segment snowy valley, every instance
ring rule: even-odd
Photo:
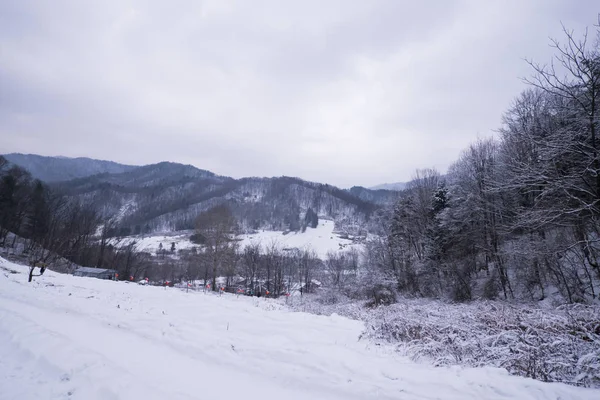
[[[331,171],[313,166],[311,156],[298,166],[279,151],[327,153],[321,144],[298,143],[271,153],[269,162],[281,163],[276,171],[313,171],[310,176],[348,183],[362,174],[397,183],[344,188],[290,176],[226,176],[188,164],[166,161],[144,165],[127,165],[105,160],[13,153],[0,156],[0,369],[0,399],[278,398],[369,399],[596,399],[600,397],[600,143],[597,139],[600,111],[600,40],[588,44],[563,27],[565,46],[552,41],[555,59],[568,74],[562,79],[552,64],[529,63],[535,76],[502,114],[497,137],[480,137],[465,148],[441,171],[434,167],[415,169],[409,181],[400,182],[375,155],[364,162],[362,151],[371,150],[371,140],[355,143],[360,152],[345,165],[325,156]],[[212,160],[176,154],[175,160],[196,160],[229,171],[246,172],[249,164],[227,152]]]
[[[597,1],[310,1],[210,1],[0,1],[0,400],[233,400],[509,400],[600,400],[600,18]]]
[[[32,181],[18,167],[4,168],[4,176],[17,181],[34,202],[23,196],[23,213],[2,213],[13,228],[2,230],[1,263],[2,296],[0,331],[3,342],[0,369],[11,386],[1,388],[7,399],[34,399],[51,392],[51,398],[205,398],[226,390],[231,395],[258,398],[270,396],[329,398],[584,399],[597,397],[600,377],[600,310],[594,299],[598,281],[585,264],[561,264],[562,274],[519,267],[536,261],[510,248],[521,243],[508,236],[498,256],[510,265],[504,278],[497,262],[476,252],[474,268],[469,246],[484,248],[490,233],[480,225],[470,225],[469,237],[447,236],[446,230],[480,217],[476,205],[458,206],[447,199],[457,195],[458,177],[427,170],[401,192],[355,188],[346,190],[287,177],[233,180],[189,166],[167,163],[138,167],[114,165],[93,160],[87,171],[107,165],[116,170],[46,185]],[[75,275],[92,276],[103,271],[108,281]],[[569,249],[568,257],[581,256],[577,249]],[[230,380],[242,383],[232,390]]]

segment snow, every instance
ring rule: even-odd
[[[342,238],[334,232],[334,221],[320,219],[317,228],[308,227],[305,232],[290,232],[286,234],[280,231],[262,231],[252,234],[243,234],[238,236],[241,248],[252,243],[258,243],[265,247],[274,243],[283,249],[289,248],[308,249],[314,250],[320,258],[324,259],[330,251],[335,252],[353,247],[362,248],[361,244],[355,243],[351,240]],[[128,237],[120,241],[121,245],[126,245],[134,241],[139,250],[155,253],[162,242],[164,250],[170,251],[171,243],[175,242],[177,250],[188,249],[198,245],[192,243],[189,238],[193,231],[180,231],[162,235]]]
[[[343,239],[334,233],[334,221],[320,219],[317,228],[307,228],[305,232],[291,232],[286,234],[276,231],[262,231],[255,234],[251,234],[241,235],[241,243],[242,247],[248,244],[255,243],[259,243],[263,246],[267,246],[272,243],[276,243],[282,248],[287,248],[310,249],[314,250],[321,259],[326,258],[328,252],[334,252],[352,247],[361,247],[361,245],[353,243],[351,239]]]
[[[547,381],[568,383],[600,389],[600,307],[592,304],[564,304],[557,307],[542,307],[538,304],[514,303],[499,301],[475,301],[467,303],[450,303],[439,300],[420,298],[400,298],[398,303],[385,307],[365,308],[365,302],[349,298],[337,291],[326,289],[304,297],[302,302],[289,302],[290,306],[297,310],[322,315],[339,314],[364,321],[367,327],[363,336],[379,343],[393,344],[397,352],[419,362],[425,362],[436,365],[493,366],[504,368],[514,375],[527,376]]]
[[[136,202],[132,199],[127,201],[121,206],[115,217],[115,221],[118,222],[122,220],[125,216],[135,211],[136,205],[137,207]]]
[[[50,271],[30,284],[26,282],[27,267],[0,260],[0,399],[194,399],[227,398],[263,399],[267,398],[304,399],[593,399],[599,398],[600,391],[559,384],[551,384],[509,375],[503,369],[445,367],[437,368],[424,364],[417,364],[397,355],[386,346],[374,346],[371,341],[357,339],[364,329],[363,323],[337,316],[322,316],[290,311],[279,303],[266,299],[186,292],[175,288],[162,288],[57,274]]]
[[[146,251],[155,254],[159,249],[160,243],[166,251],[170,251],[172,242],[176,244],[176,250],[190,249],[198,246],[190,241],[190,235],[194,232],[190,231],[179,231],[167,234],[147,236],[131,236],[124,238],[119,241],[119,245],[124,246],[129,244],[135,241],[136,245],[135,247],[140,251]]]

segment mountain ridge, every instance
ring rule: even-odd
[[[385,190],[400,191],[406,189],[408,182],[395,182],[393,183],[384,183],[369,187],[368,189],[373,190]]]
[[[357,186],[350,189],[341,189],[333,185],[307,181],[294,177],[248,177],[236,179],[200,169],[194,166],[164,161],[159,163],[140,166],[128,166],[107,161],[84,158],[68,159],[71,164],[82,163],[82,168],[74,179],[45,181],[46,183],[73,199],[92,204],[102,211],[102,217],[114,220],[123,234],[156,231],[173,231],[193,228],[198,214],[214,206],[225,203],[230,207],[244,229],[248,231],[257,229],[294,230],[301,229],[306,214],[310,209],[321,217],[335,221],[337,230],[354,234],[364,232],[372,214],[382,207],[397,200],[398,193],[393,191],[369,189]],[[46,175],[57,178],[62,172],[62,165],[55,162],[56,157],[28,155],[22,168],[32,164],[38,168],[48,162],[44,167]],[[8,160],[18,165],[20,158],[8,156]]]
[[[122,164],[107,160],[102,160],[85,157],[43,156],[41,155],[25,153],[10,153],[3,155],[10,163],[21,166],[30,172],[33,177],[48,183],[80,178],[101,173],[111,173],[124,172],[138,167],[139,166]]]

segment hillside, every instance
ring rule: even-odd
[[[195,219],[199,213],[221,203],[227,203],[239,221],[243,230],[247,232],[260,229],[297,231],[302,228],[304,216],[310,208],[321,217],[335,221],[337,231],[352,234],[364,234],[371,215],[382,206],[396,202],[398,192],[355,187],[349,190],[343,190],[331,185],[305,181],[298,178],[289,177],[259,178],[253,177],[237,179],[223,176],[189,165],[167,162],[136,167],[126,166],[105,161],[85,159],[66,159],[53,157],[26,156],[12,158],[13,162],[25,168],[33,168],[32,175],[45,178],[55,188],[71,197],[96,206],[105,219],[115,218],[121,235],[193,229]],[[58,181],[57,177],[64,176],[65,162],[73,164],[71,173],[79,176],[74,179]]]
[[[92,175],[106,173],[120,173],[130,171],[136,168],[135,166],[121,164],[110,161],[99,160],[82,157],[77,158],[57,157],[51,157],[29,154],[11,153],[3,156],[10,162],[22,167],[29,171],[34,177],[46,182],[56,182],[91,176]]]
[[[399,191],[403,190],[407,188],[408,182],[397,182],[393,183],[385,183],[370,187],[369,189],[374,190],[382,190]]]
[[[276,398],[295,399],[500,399],[597,399],[597,390],[544,382],[508,375],[504,369],[494,368],[435,367],[413,362],[396,354],[390,346],[378,346],[361,336],[365,328],[364,323],[336,316],[325,317],[290,311],[283,302],[225,294],[221,296],[171,288],[162,288],[57,274],[50,271],[26,286],[26,268],[0,259],[0,372],[0,376],[11,378],[0,380],[0,398],[14,399],[67,398],[75,400],[114,399]],[[300,301],[289,297],[288,302]]]

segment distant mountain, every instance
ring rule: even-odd
[[[374,186],[369,188],[369,189],[374,190],[385,190],[400,191],[406,189],[408,183],[406,182],[397,182],[395,183],[386,183]]]
[[[354,186],[348,190],[348,192],[364,201],[373,203],[379,205],[386,205],[394,203],[399,199],[400,195],[399,191],[395,190],[381,189],[370,189],[359,186]]]
[[[353,234],[364,233],[374,212],[386,205],[397,201],[398,192],[386,190],[372,190],[360,187],[344,190],[331,185],[305,181],[298,178],[289,177],[233,179],[188,165],[166,162],[142,166],[132,166],[85,158],[46,157],[33,155],[10,154],[5,157],[11,162],[27,169],[34,175],[66,195],[83,202],[93,204],[99,209],[103,217],[117,221],[117,228],[122,234],[193,229],[198,214],[216,205],[226,203],[235,215],[242,228],[247,231],[260,229],[283,230],[299,230],[306,224],[306,214],[311,210],[320,217],[333,220],[337,231]]]
[[[96,174],[109,173],[121,173],[133,170],[138,167],[134,166],[120,164],[110,161],[104,161],[81,157],[79,158],[55,157],[51,157],[29,154],[11,153],[3,156],[9,161],[28,170],[34,177],[46,182],[56,182],[91,176]]]

